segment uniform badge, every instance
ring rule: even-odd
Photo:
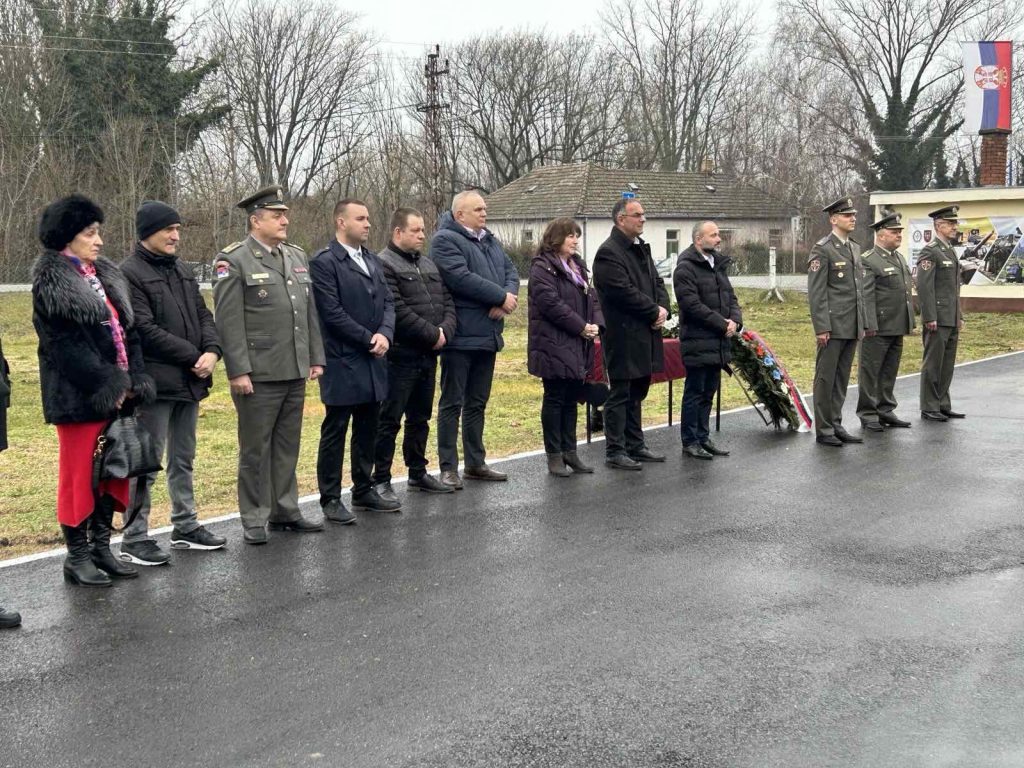
[[[811,272],[815,272],[819,271],[821,265],[819,259],[814,259],[809,263],[809,268]]]
[[[837,273],[837,277],[839,278],[843,278],[844,277],[844,273],[841,271]]]
[[[269,279],[270,276],[269,273],[254,273],[250,275],[250,279],[261,280]]]
[[[295,266],[297,267],[293,267],[293,272],[298,273],[307,273],[308,269],[306,267],[302,266]]]
[[[229,276],[230,265],[225,261],[217,261],[215,265],[215,275],[218,280]]]
[[[930,260],[922,260],[919,265],[922,270],[927,271],[931,269],[933,265]]]
[[[944,266],[950,266],[952,265],[952,261],[943,261],[942,264]]]
[[[265,289],[260,289],[257,294],[258,298],[262,300],[267,298],[269,294],[268,293]]]

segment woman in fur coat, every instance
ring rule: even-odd
[[[74,195],[52,202],[42,213],[39,232],[44,251],[33,266],[33,323],[39,339],[39,368],[45,421],[56,426],[59,448],[57,515],[69,551],[63,567],[66,582],[84,586],[109,587],[112,579],[137,577],[135,568],[114,558],[109,547],[114,510],[125,510],[129,500],[129,481],[103,481],[96,496],[92,486],[92,458],[98,437],[127,400],[151,401],[156,394],[152,379],[144,373],[142,350],[134,326],[129,287],[119,267],[100,255],[102,244],[99,229],[104,217],[101,209],[82,195]]]

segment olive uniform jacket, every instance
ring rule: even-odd
[[[302,249],[286,242],[281,247],[283,265],[250,236],[219,253],[215,262],[214,287],[215,320],[221,343],[226,373],[230,379],[247,373],[253,381],[283,381],[307,378],[311,365],[324,366],[325,359],[319,323],[306,256]]]
[[[935,239],[923,248],[918,257],[917,264],[917,291],[922,323],[937,322],[938,326],[957,327],[962,318],[960,303],[961,267],[953,247]]]
[[[829,234],[814,245],[808,259],[808,300],[815,335],[829,332],[833,339],[859,339],[865,330],[876,330],[874,317],[867,314],[862,285],[864,267],[860,261],[858,245],[849,239],[845,245],[833,234]]]
[[[915,326],[912,292],[912,280],[909,268],[903,256],[897,251],[890,252],[876,246],[861,258],[864,269],[863,290],[869,318],[874,316],[879,336],[903,336],[909,334]]]

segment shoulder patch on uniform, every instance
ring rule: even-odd
[[[217,260],[214,266],[216,279],[221,279],[229,276],[230,267],[231,265],[225,260]]]
[[[926,271],[930,270],[933,266],[932,261],[928,259],[924,259],[919,261],[919,265],[921,269]]]
[[[820,269],[821,265],[820,259],[814,257],[809,263],[809,270],[812,272],[816,272]]]
[[[225,247],[222,251],[224,253],[230,253],[236,250],[244,245],[244,241],[238,241]]]

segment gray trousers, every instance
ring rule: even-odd
[[[264,527],[268,521],[286,522],[300,519],[296,473],[301,435],[306,383],[304,379],[270,382],[253,382],[253,393],[249,395],[232,395],[238,418],[239,461],[238,466],[238,499],[241,520],[244,528]]]
[[[878,421],[880,416],[891,415],[897,406],[894,391],[903,349],[903,336],[876,336],[866,337],[861,341],[859,365],[857,414],[862,423]]]
[[[137,412],[138,419],[151,433],[160,456],[164,458],[168,490],[172,505],[171,520],[174,529],[181,533],[188,533],[199,527],[195,505],[193,485],[193,462],[196,450],[196,432],[199,407],[197,402],[166,400],[158,400],[153,404],[145,406]],[[151,493],[158,473],[151,473],[137,517],[124,532],[124,541],[130,544],[148,539],[149,518],[151,507]]]
[[[817,352],[813,390],[815,431],[817,436],[833,436],[837,428],[842,428],[842,412],[848,387],[852,363],[858,343],[856,339],[839,339],[831,338],[825,347],[818,347]]]
[[[957,327],[939,326],[935,331],[923,330],[924,353],[920,381],[920,407],[922,411],[936,411],[951,410],[951,402],[949,392],[954,372],[959,333]]]

